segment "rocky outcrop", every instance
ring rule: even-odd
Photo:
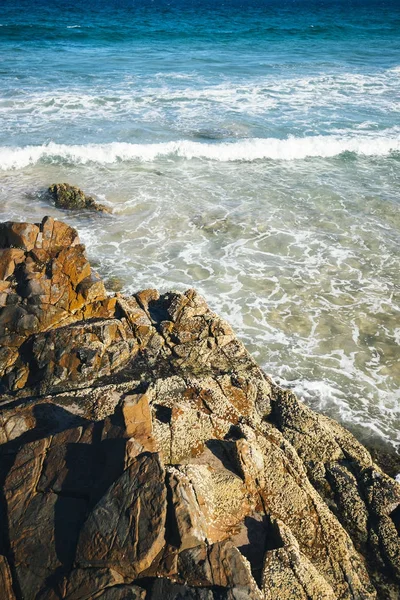
[[[77,210],[86,209],[109,213],[111,212],[109,208],[99,203],[92,197],[87,195],[79,188],[66,183],[57,183],[59,184],[54,184],[49,187],[47,192],[56,207],[69,210]]]
[[[196,292],[162,294],[148,289],[130,297],[108,295],[87,261],[75,229],[46,217],[39,225],[7,223],[1,225],[0,403],[0,586],[5,600],[134,600],[194,599],[265,600],[393,600],[400,597],[400,486],[373,463],[368,451],[337,423],[308,409],[290,392],[280,389],[261,371],[227,323],[214,314]]]

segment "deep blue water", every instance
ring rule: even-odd
[[[335,416],[365,436],[375,436],[399,446],[400,284],[398,269],[400,238],[400,1],[183,1],[121,1],[1,0],[0,9],[0,219],[40,219],[45,213],[68,220],[78,227],[91,257],[104,277],[117,276],[128,291],[153,285],[161,289],[197,287],[216,310],[227,317],[264,368],[285,385],[291,386],[313,406]],[[46,203],[39,191],[62,179],[100,196],[114,210],[111,220],[61,212]]]
[[[305,0],[276,2],[142,1],[67,2],[55,1],[3,0],[0,10],[0,71],[2,82],[0,114],[4,119],[0,144],[18,146],[52,141],[66,143],[160,141],[172,139],[195,139],[197,131],[222,129],[225,121],[238,119],[246,137],[284,137],[334,133],[363,126],[367,130],[386,130],[398,124],[398,71],[390,72],[398,66],[400,51],[400,2],[309,2]],[[195,101],[201,110],[187,111],[188,100]],[[220,134],[216,137],[238,137]],[[154,122],[155,111],[159,118]]]

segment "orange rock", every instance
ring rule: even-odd
[[[152,452],[157,448],[153,436],[152,421],[148,395],[145,393],[140,395],[127,395],[122,405],[122,412],[126,429],[126,433],[129,437],[133,437],[138,442],[142,445],[145,450]]]
[[[16,248],[7,248],[5,249],[0,249],[0,280],[5,280],[9,278],[14,272],[16,265],[24,261],[25,255],[24,250]]]
[[[6,222],[0,225],[0,247],[7,248],[13,247],[20,248],[27,251],[31,250],[34,248],[39,232],[39,226],[29,223]]]
[[[41,229],[42,236],[40,241],[37,245],[37,247],[49,251],[54,252],[66,247],[67,248],[80,243],[78,235],[75,229],[60,221],[57,221],[50,217],[45,217],[42,222]]]
[[[104,300],[107,296],[107,293],[104,284],[98,275],[92,271],[87,277],[80,281],[77,287],[77,293],[82,295],[85,303],[92,303],[96,301]]]
[[[90,265],[85,256],[85,247],[79,244],[74,246],[62,249],[58,255],[56,260],[53,260],[53,272],[60,270],[69,277],[71,285],[76,286],[86,278],[90,276],[91,270]]]

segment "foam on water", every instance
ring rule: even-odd
[[[226,117],[227,113],[241,117],[246,122],[252,117],[258,129],[263,130],[262,118],[273,116],[274,122],[295,121],[297,125],[309,126],[309,111],[313,109],[319,128],[337,119],[336,107],[340,103],[342,111],[347,110],[365,117],[360,123],[355,123],[356,128],[380,127],[378,122],[367,119],[371,114],[386,119],[390,114],[397,115],[400,110],[400,83],[396,70],[379,71],[373,75],[346,73],[324,74],[311,77],[281,77],[277,79],[275,74],[267,77],[249,76],[245,78],[237,76],[217,83],[204,73],[157,72],[150,77],[142,75],[136,78],[92,86],[61,88],[52,86],[42,91],[20,89],[13,76],[0,101],[0,114],[4,120],[4,127],[39,127],[47,129],[51,123],[62,122],[63,118],[74,121],[81,119],[102,122],[109,127],[111,118],[118,119],[125,118],[134,123],[149,121],[157,117],[161,123],[170,122],[173,115],[176,131],[182,130],[211,117],[218,122]]]
[[[330,158],[348,152],[366,156],[386,156],[400,151],[400,135],[389,135],[383,136],[316,136],[300,138],[293,137],[283,140],[273,138],[251,139],[227,143],[203,143],[184,140],[153,144],[136,144],[122,143],[75,145],[67,145],[51,143],[41,146],[29,146],[22,148],[6,147],[0,148],[0,168],[4,170],[19,169],[43,161],[79,164],[94,163],[105,165],[125,161],[154,161],[161,158],[204,159],[223,162],[238,161],[253,161],[265,159],[280,160],[299,160],[312,157]]]

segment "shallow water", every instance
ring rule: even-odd
[[[257,360],[277,381],[294,388],[312,407],[338,418],[364,439],[376,437],[399,447],[400,307],[398,264],[400,232],[399,194],[400,166],[400,10],[388,3],[339,4],[328,8],[319,3],[231,3],[217,8],[194,2],[108,2],[69,7],[61,2],[26,2],[18,12],[13,2],[6,1],[0,12],[0,80],[0,219],[39,219],[49,213],[78,227],[92,261],[105,279],[119,278],[126,292],[152,286],[163,290],[196,287],[215,310],[226,316]],[[54,181],[69,181],[96,195],[113,208],[112,216],[62,212],[49,205],[39,192]]]

